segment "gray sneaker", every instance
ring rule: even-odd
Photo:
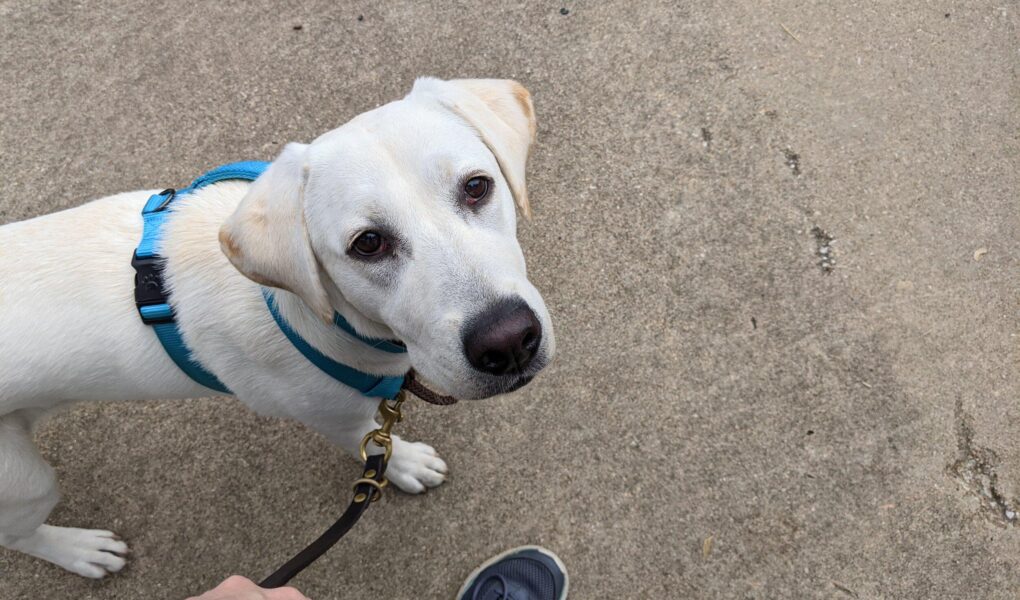
[[[490,559],[477,568],[467,579],[456,596],[457,600],[562,600],[566,598],[568,583],[566,569],[561,560],[549,550],[536,546],[523,546],[505,552]]]

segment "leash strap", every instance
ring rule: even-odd
[[[386,465],[383,453],[369,457],[361,478],[355,486],[353,499],[341,517],[319,537],[273,573],[260,582],[259,586],[265,588],[276,588],[284,586],[295,576],[320,557],[341,539],[358,521],[373,501],[379,497]],[[368,483],[375,480],[376,484]]]
[[[392,452],[391,428],[402,420],[401,405],[406,399],[406,392],[410,392],[428,402],[435,404],[449,405],[458,401],[455,397],[436,394],[415,380],[413,370],[405,378],[395,403],[391,404],[385,399],[381,401],[379,409],[383,422],[379,428],[366,435],[361,445],[361,455],[365,462],[365,468],[360,479],[355,482],[353,499],[341,517],[319,537],[258,585],[264,588],[282,587],[309,565],[320,557],[348,533],[366,511],[369,504],[381,497],[382,490],[387,484],[384,474]],[[385,450],[382,454],[368,456],[366,452],[370,440]]]

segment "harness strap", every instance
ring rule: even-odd
[[[168,355],[181,370],[197,383],[215,391],[228,394],[233,393],[215,375],[204,368],[194,357],[184,340],[169,302],[163,275],[165,259],[158,254],[164,224],[169,213],[169,206],[175,198],[214,183],[230,179],[254,180],[268,168],[268,163],[259,161],[246,161],[221,166],[202,175],[188,187],[180,191],[168,189],[150,197],[142,211],[144,232],[132,259],[132,266],[136,269],[135,284],[135,300],[143,323],[151,325]]]
[[[355,331],[348,321],[338,312],[334,312],[333,324],[338,327],[350,335],[362,342],[376,349],[395,354],[406,353],[407,349],[402,343],[388,340],[363,336]]]
[[[199,384],[224,394],[232,394],[231,390],[212,373],[207,370],[195,359],[184,341],[179,329],[174,322],[153,324],[152,326],[157,336],[167,353],[182,371]]]
[[[397,396],[404,381],[404,376],[379,376],[368,374],[336,361],[327,356],[312,346],[292,329],[280,314],[273,293],[263,287],[263,295],[270,312],[280,329],[296,349],[317,367],[331,377],[357,390],[366,396],[391,399]],[[372,346],[378,343],[387,344],[395,348],[387,352],[406,352],[406,349],[391,342],[369,338],[364,338],[353,332],[353,328],[337,313],[334,318],[334,322],[341,322],[346,326],[345,330]]]

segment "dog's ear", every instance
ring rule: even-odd
[[[304,216],[304,189],[307,179],[306,153],[308,145],[292,143],[287,145],[265,172],[253,183],[235,211],[222,226],[219,233],[220,246],[223,252],[240,272],[257,283],[286,290],[298,295],[316,314],[328,322],[332,319],[333,311],[320,278],[319,266],[311,247]]]
[[[518,207],[526,218],[532,217],[525,182],[525,168],[530,146],[535,137],[536,121],[530,93],[519,83],[513,80],[485,79],[466,79],[446,81],[430,78],[422,78],[416,81],[412,94],[427,94],[436,97],[440,103],[463,119],[474,128],[496,159]]]

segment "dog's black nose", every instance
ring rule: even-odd
[[[464,350],[470,364],[478,370],[495,375],[502,375],[522,372],[528,367],[541,344],[542,330],[540,322],[529,306],[520,297],[497,302],[469,321],[465,326],[463,336]]]

